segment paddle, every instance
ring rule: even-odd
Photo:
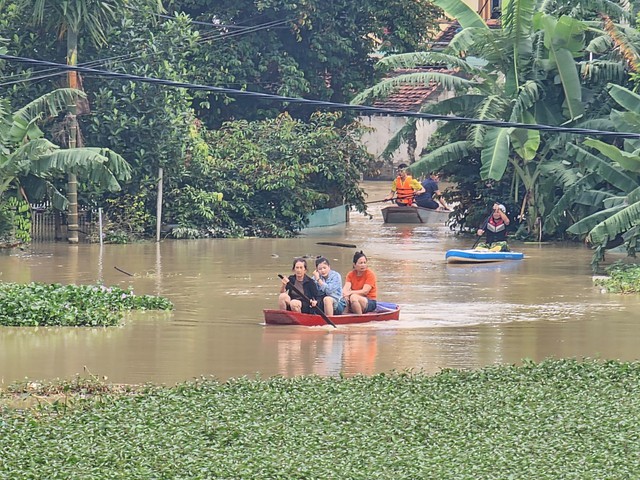
[[[322,310],[317,306],[313,307],[326,323],[336,328],[336,326]],[[302,292],[293,284],[289,282],[292,290],[298,293],[302,298],[308,302],[311,307],[311,302],[309,298],[305,296],[303,292]],[[284,279],[284,276],[278,274],[279,279]]]
[[[365,206],[366,205],[377,203],[380,203],[385,202],[392,201],[392,199],[383,199],[381,200],[372,201],[368,202],[365,202]]]
[[[350,248],[357,248],[355,244],[350,244],[335,242],[316,242],[317,245],[324,245],[341,247]]]
[[[133,277],[134,275],[130,273],[123,270],[116,266],[114,266],[114,270],[115,269],[120,272],[129,276]]]

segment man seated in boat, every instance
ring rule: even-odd
[[[317,306],[319,294],[316,284],[307,274],[307,261],[303,258],[294,259],[292,269],[295,274],[283,278],[282,281],[278,303],[281,310],[288,310],[300,313],[312,313],[312,308]]]
[[[420,207],[431,209],[438,209],[448,211],[452,210],[445,201],[439,189],[438,183],[440,176],[438,172],[431,172],[430,174],[421,184],[426,193],[415,196],[415,203]]]
[[[416,206],[414,199],[416,195],[420,195],[426,192],[425,190],[420,182],[408,174],[408,165],[404,163],[399,165],[397,170],[398,174],[396,178],[393,182],[390,194],[384,200],[390,200],[395,197],[395,201],[398,206]]]
[[[318,257],[315,262],[317,268],[313,273],[313,278],[320,294],[323,295],[321,305],[325,313],[330,316],[342,314],[346,307],[346,302],[343,296],[342,278],[339,272],[332,270],[328,259],[324,257]]]
[[[506,214],[506,206],[495,202],[492,209],[492,213],[487,219],[482,227],[477,230],[477,235],[481,236],[486,233],[486,242],[478,244],[478,249],[485,249],[498,252],[508,252],[509,248],[506,241],[507,230],[506,229],[510,222],[509,218]]]

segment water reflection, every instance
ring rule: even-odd
[[[372,205],[373,219],[353,212],[350,224],[311,231],[295,239],[246,239],[181,241],[128,245],[93,245],[41,244],[26,252],[0,252],[0,280],[25,283],[30,281],[116,285],[133,288],[136,293],[167,295],[176,305],[174,313],[143,312],[129,315],[121,327],[100,329],[49,328],[32,329],[0,328],[0,379],[4,384],[26,377],[36,379],[67,378],[86,370],[117,383],[173,383],[208,374],[223,379],[245,375],[349,375],[418,368],[432,373],[447,367],[470,368],[496,363],[517,363],[523,358],[539,359],[565,356],[637,359],[639,298],[603,294],[593,286],[589,263],[591,252],[579,245],[517,245],[527,258],[520,262],[485,265],[447,265],[443,253],[450,248],[468,248],[474,239],[457,236],[445,226],[409,225],[383,225],[379,205]],[[280,274],[289,273],[293,257],[325,255],[344,276],[350,269],[354,249],[317,244],[321,241],[355,244],[368,255],[371,268],[378,274],[381,299],[403,305],[400,321],[339,327],[271,327],[263,324],[262,309],[276,306]],[[372,198],[383,197],[389,185],[371,185]]]

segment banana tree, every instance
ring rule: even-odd
[[[383,81],[358,95],[352,102],[363,103],[368,99],[386,95],[391,89],[408,82],[422,83],[437,82],[443,89],[452,91],[452,97],[435,104],[428,104],[421,110],[426,113],[471,117],[483,120],[507,121],[528,124],[575,125],[584,120],[586,99],[582,97],[584,90],[580,77],[580,58],[584,53],[587,24],[567,15],[557,18],[550,13],[557,5],[553,2],[530,0],[510,0],[503,2],[502,28],[492,29],[461,0],[434,0],[436,4],[458,20],[462,28],[444,52],[419,52],[382,58],[380,67],[392,69],[413,67],[426,64],[445,65],[455,73],[449,74],[428,72],[397,76]],[[473,125],[465,128],[465,137],[439,148],[420,158],[411,168],[416,175],[439,169],[451,162],[464,161],[465,157],[480,154],[480,179],[500,182],[508,168],[514,173],[518,185],[513,189],[514,201],[522,204],[522,214],[526,217],[528,231],[535,236],[541,233],[539,217],[545,213],[545,192],[550,186],[542,182],[545,164],[554,156],[554,143],[547,135],[535,130]],[[622,78],[622,69],[600,67],[597,81]]]
[[[598,151],[599,156],[589,153],[581,147],[573,147],[582,159],[583,164],[585,156],[593,165],[600,165],[599,177],[605,180],[610,188],[607,195],[594,196],[591,202],[596,211],[572,225],[567,231],[573,234],[583,236],[595,249],[592,264],[596,267],[603,258],[605,249],[617,238],[625,242],[628,254],[635,255],[640,237],[640,139],[626,139],[621,148],[595,139],[587,139],[583,145]],[[612,123],[618,131],[640,133],[640,96],[626,88],[611,84],[608,89],[610,95],[617,104],[625,109],[624,111],[613,110],[610,115]],[[556,209],[558,213],[568,210],[577,199],[567,191]]]
[[[119,181],[128,181],[131,177],[131,170],[128,164],[120,155],[106,148],[86,148],[63,149],[45,138],[38,124],[45,119],[57,116],[65,112],[68,106],[84,95],[81,91],[69,89],[58,89],[35,100],[14,112],[9,112],[7,102],[0,100],[0,196],[13,186],[23,195],[25,200],[36,200],[47,194],[55,207],[61,210],[66,209],[67,201],[62,193],[56,189],[53,180],[62,175],[71,173],[94,183],[99,187],[112,191],[120,190]]]

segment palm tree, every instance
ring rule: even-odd
[[[66,59],[68,65],[77,65],[78,57],[78,38],[80,34],[87,33],[96,45],[106,45],[106,31],[109,25],[117,19],[117,15],[126,8],[146,5],[154,6],[158,12],[163,11],[161,0],[138,0],[134,1],[120,0],[71,0],[67,1],[49,0],[25,0],[26,4],[31,4],[33,8],[33,18],[36,24],[42,24],[56,30],[59,37],[66,36],[67,48],[67,55]],[[78,243],[77,177],[71,172],[68,177],[67,195],[68,199],[68,219],[69,229],[68,242],[73,243]],[[68,148],[77,148],[80,139],[76,103],[70,106],[66,123],[68,136]],[[70,70],[67,77],[69,88],[77,89],[80,87],[78,73]]]
[[[45,138],[38,124],[41,120],[59,115],[65,112],[68,105],[74,104],[78,97],[85,97],[81,91],[69,89],[58,89],[35,100],[14,112],[9,112],[7,102],[0,98],[0,198],[13,184],[27,202],[37,199],[47,194],[56,208],[63,210],[67,207],[64,195],[57,190],[52,182],[58,175],[69,174],[78,175],[110,191],[120,191],[119,181],[128,181],[131,177],[131,169],[127,162],[118,154],[106,148],[84,148],[62,149]]]
[[[586,43],[586,33],[593,29],[588,24],[566,15],[557,17],[551,14],[557,6],[553,1],[519,0],[504,1],[501,28],[492,29],[461,0],[434,0],[436,4],[457,19],[462,28],[443,52],[419,52],[383,58],[378,66],[391,69],[429,64],[446,65],[456,73],[450,74],[427,72],[397,76],[383,81],[358,95],[352,103],[363,103],[369,98],[383,96],[401,84],[409,82],[421,83],[438,82],[443,89],[453,91],[453,96],[436,104],[425,105],[422,112],[528,124],[567,125],[576,126],[585,119],[586,108],[593,97],[580,79],[581,62],[576,60],[583,56]],[[512,189],[515,202],[522,203],[521,215],[526,217],[528,230],[532,235],[540,235],[540,217],[549,206],[545,204],[545,196],[541,190],[546,164],[552,160],[559,145],[558,140],[535,130],[473,125],[466,128],[465,138],[447,144],[424,156],[410,167],[415,174],[422,174],[473,155],[480,155],[480,176],[482,180],[500,181],[509,167],[517,181]],[[622,79],[624,73],[622,64],[615,61],[599,60],[588,65],[599,74],[593,76],[595,82]],[[608,9],[614,14],[623,14],[615,5]]]

